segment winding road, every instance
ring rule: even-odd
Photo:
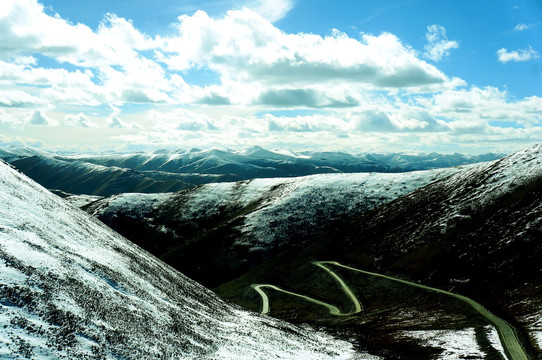
[[[268,288],[301,298],[310,302],[326,307],[332,315],[341,316],[353,315],[362,311],[362,305],[342,278],[327,266],[331,265],[368,275],[382,278],[430,291],[439,293],[453,297],[467,303],[497,328],[500,340],[506,353],[510,360],[528,360],[528,358],[519,342],[513,328],[506,322],[493,314],[477,302],[465,296],[439,289],[385,275],[362,270],[341,264],[335,261],[316,261],[312,263],[321,268],[327,272],[338,282],[345,293],[352,300],[354,307],[354,311],[343,313],[335,306],[307,296],[282,289],[274,285],[266,284],[253,284],[252,287],[258,292],[262,299],[262,314],[268,314],[270,310],[269,299],[263,289]]]
[[[310,302],[326,307],[329,311],[331,315],[340,316],[346,316],[355,314],[361,312],[363,308],[359,301],[348,286],[340,276],[326,266],[325,267],[325,262],[320,261],[312,263],[320,267],[330,274],[340,285],[345,293],[352,301],[354,305],[354,310],[350,312],[342,312],[335,306],[325,302],[297,293],[285,290],[274,285],[266,284],[254,284],[250,286],[259,293],[262,299],[262,308],[261,313],[268,314],[270,311],[269,299],[267,295],[263,290],[263,288],[268,288],[285,293],[292,296],[298,297]]]

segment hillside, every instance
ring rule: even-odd
[[[295,293],[318,298],[336,298],[336,287],[321,287],[328,277],[311,264],[316,260],[333,260],[355,268],[388,275],[464,295],[478,302],[513,326],[525,350],[531,358],[539,358],[542,350],[542,267],[542,148],[541,144],[496,161],[475,165],[398,198],[355,219],[348,225],[296,244],[239,278],[216,289],[218,293],[252,309],[261,309],[261,297],[250,286],[254,284],[270,284]],[[371,291],[372,276],[361,278],[350,271],[340,270],[342,275],[351,281],[351,287],[358,286],[372,313],[353,316],[352,323],[357,332],[370,330],[380,335],[374,337],[375,344],[386,335],[400,340],[405,328],[398,325],[407,314],[424,309],[420,315],[410,319],[409,334],[423,340],[421,344],[426,343],[427,334],[414,332],[421,330],[450,329],[450,322],[438,320],[446,317],[434,317],[430,327],[421,325],[430,319],[428,307],[441,306],[449,308],[439,310],[450,316],[451,309],[458,308],[448,301],[429,302],[415,301],[421,294],[412,297],[411,292],[397,292],[397,285],[387,282],[379,296]],[[272,305],[271,314],[290,320],[318,321],[297,297],[273,293],[276,300]],[[471,322],[457,323],[453,326],[466,330],[479,328],[478,318],[470,316]],[[382,294],[390,294],[394,300],[386,307],[382,301]],[[476,330],[475,344],[481,345],[487,340]],[[378,314],[379,325],[367,323],[372,314]],[[340,329],[336,322],[330,321],[329,326]]]
[[[317,333],[307,331],[268,317],[245,311],[226,302],[125,239],[80,210],[73,207],[5,164],[0,162],[0,322],[0,357],[7,359],[210,359],[265,359],[274,358],[297,359],[327,359],[372,358],[354,351],[351,344]]]
[[[341,225],[353,217],[435,180],[456,172],[457,168],[394,174],[363,173],[355,174],[325,174],[294,178],[259,179],[234,183],[208,184],[189,190],[176,193],[156,194],[123,194],[99,200],[84,207],[89,212],[120,233],[202,284],[212,287],[239,276],[278,252],[288,248],[291,242],[297,242]]]

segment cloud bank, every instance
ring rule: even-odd
[[[537,95],[517,100],[501,88],[469,86],[463,79],[447,75],[435,65],[460,47],[458,41],[448,39],[445,28],[437,24],[428,26],[423,50],[416,50],[392,33],[350,35],[335,29],[324,35],[305,33],[287,33],[277,26],[296,3],[289,0],[256,0],[245,3],[243,8],[212,17],[203,11],[180,15],[168,35],[149,36],[137,28],[137,23],[108,13],[95,30],[84,24],[73,24],[56,14],[50,14],[35,0],[3,0],[0,16],[0,128],[14,133],[13,138],[40,137],[39,128],[56,125],[58,141],[69,145],[69,138],[62,138],[63,131],[78,134],[90,144],[102,146],[113,141],[132,146],[239,146],[257,144],[279,147],[328,148],[358,150],[399,150],[413,148],[440,148],[445,144],[485,147],[495,143],[526,142],[540,139],[542,100]],[[503,48],[496,52],[501,63],[526,61],[540,56],[532,47],[511,51]],[[101,130],[101,139],[84,137],[85,131]],[[516,31],[525,30],[528,25],[518,24]]]

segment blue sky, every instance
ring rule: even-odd
[[[508,152],[542,141],[542,3],[536,0],[520,1],[346,1],[260,0],[230,1],[105,1],[81,2],[62,0],[4,0],[0,6],[0,145],[31,145],[48,149],[76,151],[147,150],[163,147],[241,147],[253,145],[298,150],[338,150],[352,152],[423,151],[477,153],[489,151]]]

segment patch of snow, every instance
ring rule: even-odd
[[[291,178],[266,178],[230,183],[216,183],[206,184],[193,189],[173,194],[122,194],[107,198],[93,205],[90,213],[98,215],[122,213],[129,216],[145,217],[153,209],[170,206],[174,206],[179,210],[174,210],[176,219],[181,222],[194,222],[203,225],[207,219],[224,214],[236,214],[242,222],[236,227],[243,236],[238,237],[234,245],[244,245],[251,251],[263,250],[282,244],[290,238],[300,238],[316,234],[326,228],[331,222],[345,217],[352,218],[431,182],[456,173],[461,168],[447,168],[445,169],[419,171],[404,173],[376,173],[322,174]]]
[[[453,331],[451,330],[430,330],[402,331],[400,335],[407,337],[423,341],[423,343],[436,348],[442,348],[443,350],[441,354],[437,357],[438,360],[471,359],[486,359],[486,354],[480,348],[476,340],[475,330],[471,327],[466,329]]]
[[[456,172],[457,168],[443,169],[390,174],[385,173],[324,174],[314,175],[304,177],[285,179],[279,184],[273,179],[280,188],[257,209],[246,216],[241,232],[251,234],[250,238],[240,238],[237,243],[250,246],[252,250],[265,248],[285,241],[285,235],[295,233],[297,238],[309,235],[308,231],[319,231],[334,219],[347,217],[352,218],[414,190],[435,180],[448,176]],[[255,179],[251,183],[255,193],[266,194],[262,191],[268,187],[269,179]]]
[[[71,195],[66,197],[63,199],[73,206],[80,208],[91,203],[99,200],[103,198],[103,196],[87,195]]]
[[[500,353],[503,358],[503,359],[507,359],[507,357],[499,337],[497,329],[493,326],[489,325],[485,327],[487,337],[492,347]]]
[[[536,312],[522,317],[521,322],[525,324],[530,337],[534,343],[534,346],[538,348],[538,350],[542,352],[542,311],[536,311]]]
[[[531,338],[533,339],[538,350],[542,352],[542,331],[532,331],[530,334]]]

